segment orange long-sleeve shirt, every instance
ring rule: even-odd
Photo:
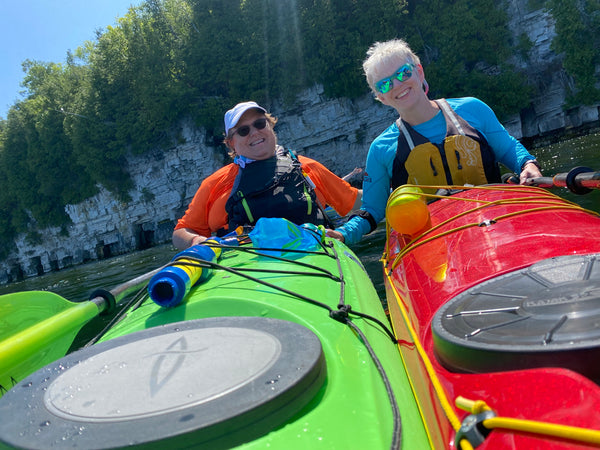
[[[188,228],[204,236],[209,236],[221,228],[227,228],[228,216],[225,209],[225,205],[230,195],[239,168],[237,164],[232,163],[213,173],[202,182],[183,217],[179,219],[175,229]],[[307,157],[299,156],[298,158],[304,171],[310,178],[316,186],[315,192],[321,205],[330,205],[342,216],[350,212],[356,200],[358,190],[334,174],[321,164]]]

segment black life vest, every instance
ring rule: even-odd
[[[302,171],[301,163],[288,152],[280,148],[274,157],[264,160],[255,161],[240,168],[225,207],[228,214],[229,230],[233,230],[240,225],[254,225],[260,217],[278,217],[285,218],[297,224],[310,223],[321,225],[325,223],[324,215],[318,204],[314,188],[305,177]]]
[[[392,188],[407,184],[430,185],[461,185],[469,184],[478,185],[501,182],[500,171],[493,152],[484,136],[454,112],[445,99],[436,100],[444,116],[447,127],[446,137],[442,143],[436,145],[416,131],[407,123],[399,118],[396,123],[399,129],[398,145],[393,164],[392,181]]]

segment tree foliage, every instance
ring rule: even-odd
[[[433,97],[449,97],[472,96],[480,98],[493,107],[497,115],[502,118],[517,111],[529,102],[529,93],[524,75],[518,73],[506,62],[517,49],[508,45],[511,39],[506,26],[508,18],[496,0],[458,0],[454,1],[432,0],[425,2],[414,2],[411,16],[419,17],[419,21],[411,21],[406,31],[406,35],[413,48],[421,58]]]
[[[15,233],[50,225],[59,226],[69,223],[64,206],[88,198],[102,185],[127,202],[132,183],[127,170],[127,156],[170,144],[177,134],[177,121],[190,116],[217,141],[222,132],[222,113],[238,101],[253,99],[269,107],[275,99],[293,104],[299,91],[321,83],[327,96],[355,98],[369,91],[360,66],[371,43],[397,37],[405,38],[422,59],[433,96],[478,96],[492,106],[500,117],[515,112],[529,103],[527,82],[506,63],[522,43],[513,44],[506,30],[507,16],[495,0],[221,0],[146,0],[106,29],[98,30],[94,41],[85,42],[62,63],[24,61],[23,98],[11,107],[6,120],[0,120],[0,174],[5,182],[0,195],[0,258],[10,250]],[[557,19],[557,29],[561,36],[557,49],[565,54],[565,67],[574,74],[580,95],[593,91],[593,65],[598,63],[598,0],[547,0]]]
[[[575,83],[568,101],[568,105],[585,104],[592,104],[600,100],[600,90],[598,86],[598,73],[597,68],[600,63],[600,0],[548,0],[547,6],[556,22],[555,28],[560,39],[555,39],[552,44],[553,51],[564,55],[564,66],[568,73],[573,76]]]

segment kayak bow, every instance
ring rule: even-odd
[[[399,188],[388,204],[388,236],[383,261],[388,307],[401,352],[425,420],[436,439],[433,445],[440,447],[503,449],[524,448],[565,449],[600,445],[600,386],[600,370],[596,363],[600,353],[600,217],[537,187],[491,185],[471,188],[447,187],[448,196],[421,194],[417,186]],[[420,230],[411,233],[402,222],[394,222],[394,217],[403,217],[395,208],[416,210],[411,216],[427,215]]]

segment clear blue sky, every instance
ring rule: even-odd
[[[27,59],[45,62],[64,63],[68,49],[73,51],[87,40],[95,40],[95,30],[116,24],[117,18],[125,15],[131,5],[139,5],[144,0],[1,0],[2,4],[0,15],[0,117],[6,118],[9,107],[22,97],[18,94],[22,89],[20,85],[24,76],[21,63]]]

